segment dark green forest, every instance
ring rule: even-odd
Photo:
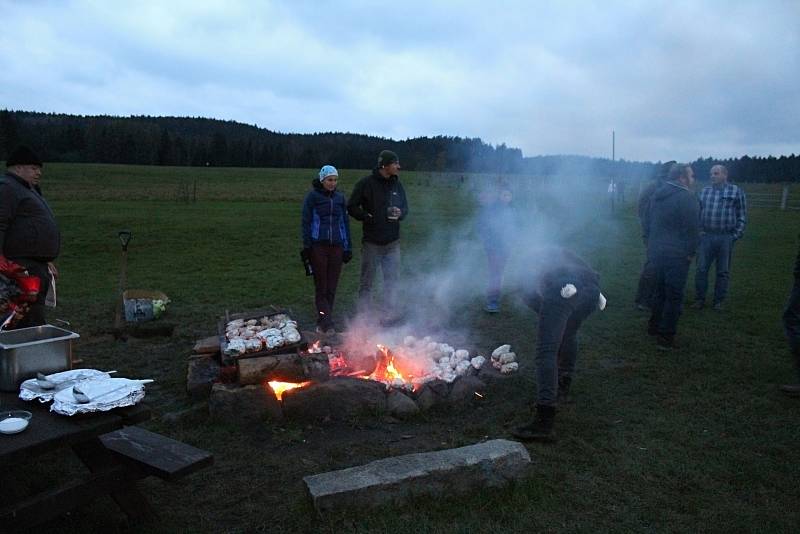
[[[444,172],[523,173],[539,176],[578,175],[629,180],[654,175],[661,162],[636,162],[568,155],[524,157],[521,150],[501,144],[494,147],[478,138],[439,136],[397,140],[351,133],[330,132],[310,134],[281,133],[242,123],[197,117],[91,116],[0,110],[0,161],[19,143],[27,144],[40,153],[45,161],[55,162],[108,163],[179,166],[216,166],[310,168],[331,164],[343,168],[373,168],[379,150],[390,149],[399,154],[404,168],[411,170]],[[697,175],[704,178],[714,163],[727,164],[733,181],[750,182],[787,182],[800,180],[800,156],[789,156],[749,157],[721,160],[708,157],[691,162]]]

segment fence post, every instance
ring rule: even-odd
[[[789,187],[785,184],[783,187],[782,193],[781,204],[780,208],[785,211],[787,206]]]

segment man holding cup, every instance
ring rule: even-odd
[[[357,220],[362,222],[363,229],[359,297],[359,305],[362,312],[372,309],[372,290],[376,268],[380,266],[383,278],[383,298],[386,311],[383,317],[383,322],[394,322],[399,316],[399,310],[387,308],[396,305],[395,293],[400,263],[399,230],[400,222],[408,215],[408,206],[405,191],[399,180],[400,163],[397,154],[388,150],[382,150],[378,156],[377,165],[370,174],[356,183],[347,205],[348,213]]]

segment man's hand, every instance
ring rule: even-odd
[[[9,274],[19,274],[25,271],[25,267],[7,259],[4,256],[0,255],[0,273]]]

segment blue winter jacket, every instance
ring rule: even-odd
[[[345,195],[337,190],[330,192],[324,189],[321,182],[316,179],[312,181],[313,189],[305,197],[302,210],[302,224],[301,224],[303,248],[309,248],[314,244],[340,245],[346,251],[351,251],[351,242]]]

